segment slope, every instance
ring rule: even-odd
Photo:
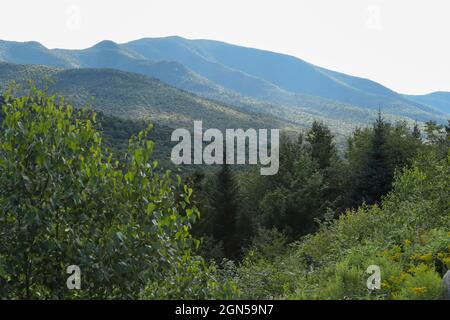
[[[5,90],[11,81],[15,81],[19,84],[23,84],[31,78],[38,86],[48,85],[49,93],[55,93],[63,96],[76,106],[83,106],[89,101],[95,110],[111,115],[134,119],[147,119],[158,123],[170,125],[174,127],[187,126],[192,127],[192,120],[203,120],[205,127],[226,128],[249,127],[262,128],[270,128],[277,127],[282,129],[296,126],[276,118],[244,111],[212,100],[205,99],[193,94],[177,89],[157,80],[138,74],[109,69],[58,69],[42,66],[35,66],[0,63],[0,90]]]
[[[441,91],[439,92],[434,92],[429,94],[423,95],[404,95],[408,100],[414,101],[421,104],[430,106],[448,115],[450,114],[450,92],[445,92]]]
[[[303,97],[294,94],[303,94],[320,97],[355,106],[376,109],[380,107],[390,113],[420,119],[436,116],[439,112],[431,108],[406,99],[401,95],[371,80],[351,76],[318,67],[292,56],[267,51],[228,44],[223,42],[207,40],[190,40],[179,37],[168,37],[166,38],[147,38],[126,43],[124,47],[134,51],[149,59],[161,60],[165,59],[178,61],[197,73],[225,87],[236,91],[244,95],[278,104],[300,105]]]

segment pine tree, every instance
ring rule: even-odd
[[[320,169],[324,169],[330,166],[331,159],[335,154],[336,150],[333,141],[333,136],[327,126],[320,122],[314,121],[311,128],[307,134],[306,140],[310,145],[310,152],[312,157],[318,164]]]
[[[237,190],[233,175],[229,166],[229,165],[224,162],[217,174],[216,179],[216,190],[213,201],[214,212],[213,223],[213,235],[214,239],[221,242],[223,247],[225,257],[232,259],[237,258],[239,254],[240,242],[239,236],[237,234],[238,203],[237,198]]]
[[[358,184],[357,191],[359,195],[365,202],[370,204],[379,203],[381,196],[385,195],[390,190],[392,181],[392,170],[388,156],[385,151],[387,129],[387,125],[384,121],[379,111],[378,117],[373,127],[373,134],[371,143],[371,147],[367,155],[366,164],[363,169],[357,183]]]

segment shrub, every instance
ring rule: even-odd
[[[422,264],[416,267],[411,270],[412,274],[408,275],[405,280],[403,285],[399,293],[394,297],[398,299],[417,300],[428,300],[437,299],[441,298],[442,292],[442,282],[441,278],[437,272],[426,265]]]

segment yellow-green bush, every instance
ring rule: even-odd
[[[425,264],[421,264],[413,268],[410,271],[406,276],[400,289],[398,293],[394,295],[394,298],[399,299],[426,300],[435,299],[439,298],[442,293],[442,281],[440,275],[432,268]]]

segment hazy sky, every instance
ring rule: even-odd
[[[20,41],[36,40],[51,48],[85,48],[105,39],[123,42],[139,38],[178,35],[189,38],[199,38],[220,40],[236,44],[290,54],[317,65],[350,74],[369,78],[403,93],[425,93],[438,90],[450,91],[450,0],[240,0],[31,0],[1,0],[0,39]]]

